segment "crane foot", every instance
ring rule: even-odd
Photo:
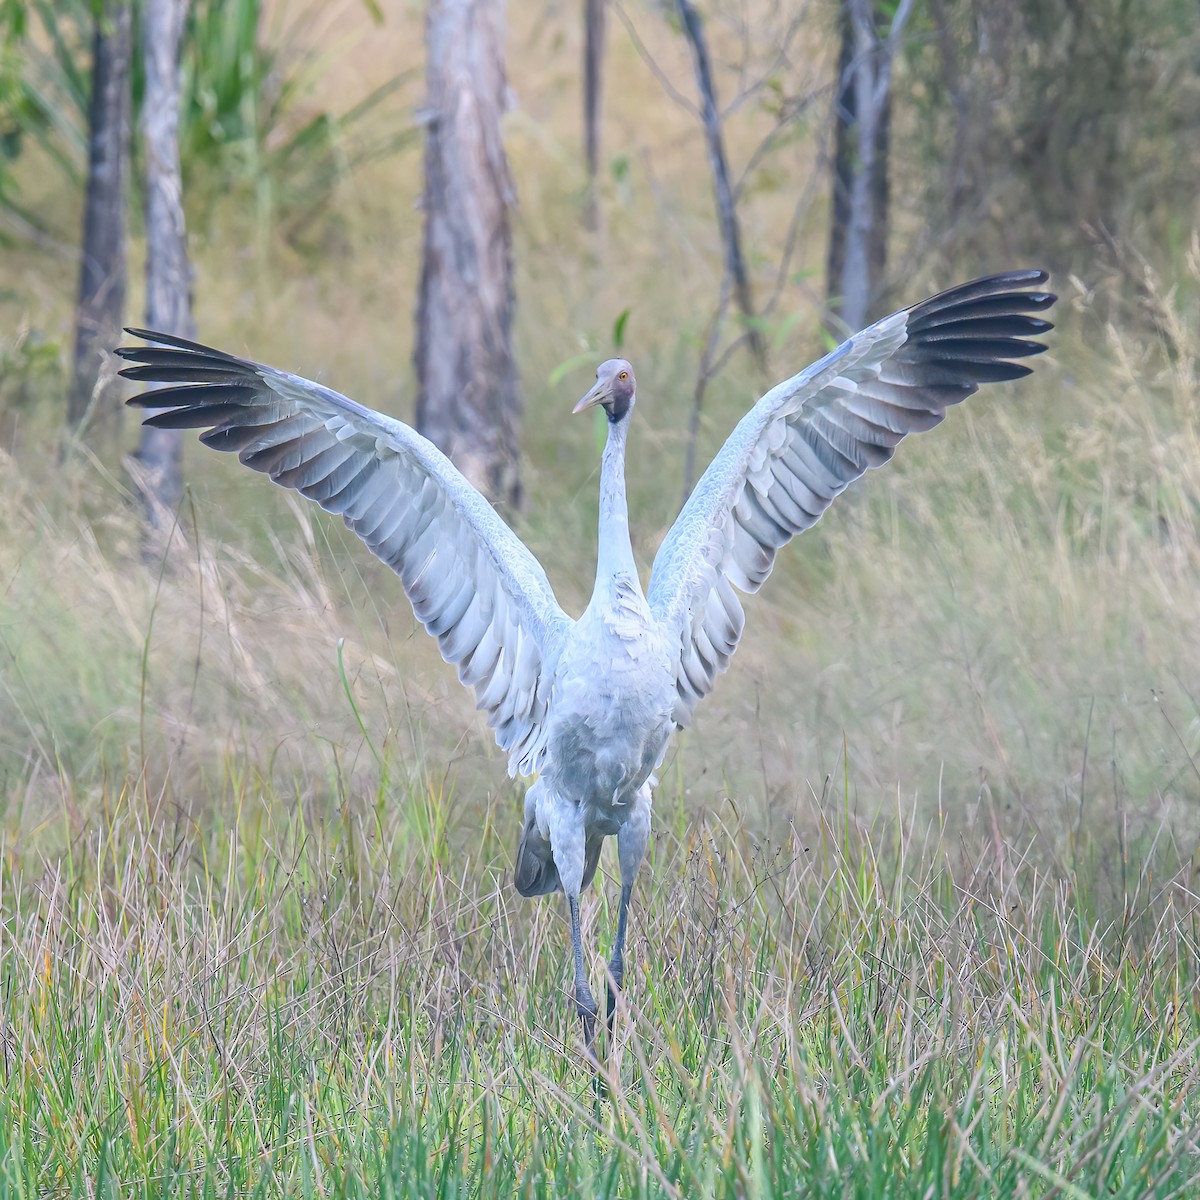
[[[581,1020],[583,1026],[585,1045],[590,1054],[594,1042],[596,1022],[598,1014],[598,1005],[589,988],[585,985],[576,987],[574,997],[576,1012]]]

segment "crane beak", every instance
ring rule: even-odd
[[[589,391],[574,407],[572,411],[573,416],[597,405],[605,403],[611,396],[611,382],[607,380],[597,380],[596,384]]]

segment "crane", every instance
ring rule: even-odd
[[[606,1017],[611,1032],[617,992],[623,984],[627,920],[632,890],[650,838],[653,777],[675,729],[685,726],[736,650],[745,620],[738,593],[754,593],[767,580],[780,547],[817,521],[831,502],[869,468],[883,466],[906,434],[931,429],[982,383],[1019,379],[1031,369],[1015,361],[1047,349],[1037,338],[1053,326],[1037,315],[1055,303],[1044,270],[1015,270],[963,284],[882,319],[762,396],[737,425],[690,495],[655,556],[648,588],[643,591],[631,546],[625,484],[626,445],[637,397],[634,369],[625,358],[608,359],[574,413],[601,406],[608,420],[600,477],[598,560],[594,590],[583,615],[573,621],[559,605],[542,566],[495,510],[435,446],[410,427],[314,382],[167,334],[132,327],[126,331],[152,345],[120,347],[125,378],[166,385],[133,398],[129,404],[156,410],[145,423],[158,428],[199,428],[204,445],[238,454],[241,462],[339,515],[376,556],[398,573],[415,613],[482,708],[514,775],[529,776],[514,884],[524,897],[564,892],[570,912],[575,1006],[590,1053],[599,1010],[585,974],[578,903],[595,874],[603,841],[616,836],[621,880],[617,930],[608,969]]]

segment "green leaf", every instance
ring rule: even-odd
[[[623,347],[625,330],[632,309],[627,307],[617,318],[614,324],[613,331],[613,343],[615,348],[619,350]]]

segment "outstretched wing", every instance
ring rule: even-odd
[[[136,364],[120,371],[128,379],[172,385],[130,399],[132,405],[160,410],[145,421],[159,428],[201,428],[201,442],[217,450],[237,452],[241,462],[339,514],[375,555],[399,574],[416,615],[439,642],[444,659],[456,665],[461,681],[472,687],[500,746],[508,752],[510,773],[528,774],[538,770],[544,747],[543,721],[549,699],[550,675],[570,620],[558,604],[541,565],[488,503],[437,448],[410,428],[314,382],[163,333],[131,328],[128,332],[159,345],[118,348],[117,355]]]
[[[1047,346],[1027,338],[1047,332],[1053,325],[1031,314],[1047,309],[1057,297],[1038,290],[1049,278],[1043,270],[1011,271],[963,284],[875,323],[799,374],[771,389],[742,419],[698,483],[655,557],[648,595],[650,610],[678,643],[676,721],[687,725],[698,700],[708,693],[735,650],[745,619],[735,590],[756,592],[770,573],[778,548],[817,521],[833,499],[867,469],[887,462],[904,436],[936,426],[948,408],[974,393],[980,383],[1017,379],[1031,369],[1008,360],[1041,353]]]

